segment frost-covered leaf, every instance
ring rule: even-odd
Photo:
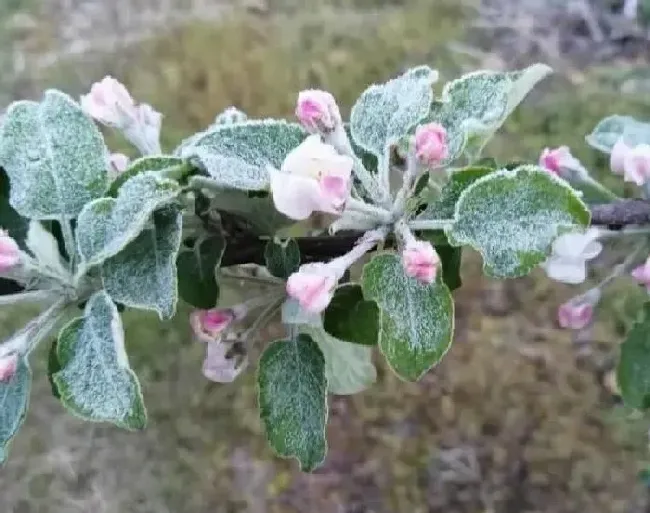
[[[260,415],[264,425],[269,443],[279,456],[298,459],[302,471],[311,472],[323,462],[327,449],[325,430],[327,415],[327,381],[325,373],[325,361],[322,351],[309,335],[301,334],[291,340],[279,340],[272,343],[266,348],[259,361],[258,378]]]
[[[456,204],[462,192],[470,185],[480,178],[490,173],[494,170],[488,167],[472,166],[453,172],[436,199],[429,203],[424,211],[418,215],[418,219],[427,220],[444,220],[453,218]]]
[[[375,383],[377,376],[376,368],[372,362],[373,348],[340,340],[328,334],[322,327],[313,326],[311,327],[303,327],[301,331],[311,336],[319,346],[324,356],[325,362],[325,370],[329,392],[336,395],[352,395],[363,391]]]
[[[370,346],[378,344],[379,312],[377,305],[374,301],[366,301],[363,296],[361,285],[351,283],[342,285],[337,288],[331,301],[324,313],[323,322],[325,331],[336,338],[357,344]]]
[[[443,90],[441,100],[433,102],[430,114],[425,121],[441,123],[447,131],[449,152],[447,162],[453,162],[465,151],[472,159],[476,159],[483,147],[535,85],[552,71],[547,65],[535,64],[523,70],[512,72],[479,71],[467,74],[460,78],[446,84]]]
[[[355,144],[384,161],[387,157],[388,148],[402,138],[428,114],[433,97],[432,85],[437,79],[438,73],[427,66],[421,66],[410,69],[402,75],[384,84],[375,84],[365,90],[352,108],[350,120],[350,131]]]
[[[185,301],[196,308],[207,309],[212,308],[216,305],[219,295],[219,287],[216,276],[217,270],[226,246],[225,239],[220,235],[196,242],[193,248],[183,249],[177,258],[178,278],[178,286],[180,297]]]
[[[29,220],[23,217],[11,206],[9,201],[10,191],[10,186],[9,179],[4,169],[0,167],[0,228],[4,230],[24,249],[26,248],[25,243],[29,226]]]
[[[577,226],[587,226],[590,221],[590,212],[567,183],[536,166],[523,166],[511,171],[501,170],[479,179],[465,189],[456,205],[455,220],[447,235],[452,245],[470,245],[482,254],[484,261],[484,270],[488,275],[496,277],[516,277],[525,275],[546,259],[553,240],[560,234]]]
[[[440,277],[430,285],[423,284],[417,280],[406,276],[399,256],[390,252],[375,256],[364,268],[362,278],[363,295],[369,300],[373,300],[379,305],[379,347],[393,370],[403,379],[410,381],[419,380],[429,369],[440,361],[451,345],[454,325],[454,304],[449,290]]]
[[[177,169],[181,166],[190,166],[185,160],[174,156],[144,156],[132,162],[127,169],[116,177],[110,185],[108,195],[113,197],[117,197],[120,187],[131,178],[142,173],[149,172],[159,172],[162,178],[166,178],[165,171]]]
[[[299,145],[307,135],[299,125],[277,120],[265,120],[263,121],[248,121],[244,123],[215,125],[182,149],[181,156],[185,158],[196,159],[211,177],[215,186],[227,189],[254,190],[266,190],[269,185],[268,167],[280,169],[287,154]]]
[[[54,219],[62,217],[76,217],[86,203],[103,195],[107,185],[107,151],[100,132],[92,120],[86,116],[79,105],[67,95],[55,90],[47,90],[41,103],[30,101],[18,101],[9,107],[0,132],[0,164],[6,171],[11,181],[11,205],[24,217],[38,219]]]
[[[275,237],[269,240],[265,248],[264,254],[267,270],[274,276],[285,279],[298,270],[300,263],[300,250],[296,241],[292,238],[282,239]]]
[[[178,295],[176,261],[181,240],[182,214],[177,208],[172,206],[154,212],[152,221],[142,232],[121,251],[116,255],[106,260],[101,267],[102,276],[105,289],[114,301],[130,307],[155,311],[163,319],[171,319],[175,313]]]
[[[18,361],[18,365],[15,375],[7,381],[0,381],[0,464],[5,461],[10,443],[22,425],[27,412],[32,379],[32,373],[26,358],[22,357]]]
[[[48,231],[43,226],[40,221],[32,220],[29,225],[28,233],[25,243],[26,247],[36,259],[40,266],[51,270],[55,272],[60,276],[66,276],[68,272],[64,264],[59,250],[59,246],[55,237]]]
[[[225,125],[238,123],[242,123],[248,120],[248,116],[242,111],[231,105],[218,115],[216,117],[214,121],[214,125]]]
[[[173,202],[180,191],[180,186],[174,181],[161,178],[154,173],[143,173],[132,178],[121,187],[117,198],[100,198],[86,205],[79,216],[77,227],[77,243],[80,255],[87,266],[96,265],[117,254],[142,232],[154,211]]]
[[[617,381],[624,401],[627,406],[637,409],[650,409],[650,303],[646,303],[643,308],[643,313],[628,333],[621,347],[621,352],[617,372]]]
[[[641,122],[629,116],[613,115],[603,119],[597,124],[592,133],[586,136],[586,142],[594,148],[606,153],[610,153],[617,140],[622,137],[626,144],[630,146],[635,146],[641,144],[650,144],[650,123]]]
[[[87,303],[83,317],[77,318],[68,323],[60,332],[57,345],[57,355],[61,369],[53,377],[62,402],[67,408],[83,419],[98,422],[109,422],[126,429],[144,429],[146,422],[146,413],[138,379],[130,367],[125,349],[123,326],[117,309],[106,292],[101,291],[94,294]]]

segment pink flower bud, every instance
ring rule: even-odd
[[[7,382],[11,380],[16,373],[18,365],[18,358],[16,354],[11,354],[1,357],[0,358],[0,382]]]
[[[412,240],[407,243],[405,248],[402,253],[402,261],[406,275],[418,280],[423,283],[429,284],[435,281],[440,262],[440,258],[431,243],[424,241]]]
[[[306,90],[299,93],[297,105],[295,113],[301,125],[310,133],[326,133],[331,132],[338,126],[342,124],[342,120],[338,106],[334,97],[328,92],[320,90]]]
[[[117,175],[125,171],[129,164],[129,159],[126,155],[119,153],[114,153],[110,155],[109,161],[111,170],[113,175]]]
[[[313,313],[320,313],[328,306],[333,296],[335,288],[340,277],[340,275],[337,270],[326,264],[318,263],[302,265],[298,271],[290,276],[287,281],[286,288],[288,295],[297,300],[302,308],[308,312]]]
[[[448,155],[447,136],[445,128],[441,125],[437,123],[428,123],[430,124],[421,125],[416,128],[415,137],[415,150],[418,160],[429,167],[434,167],[439,165]]]
[[[626,153],[623,160],[624,162],[624,180],[633,182],[637,185],[640,186],[646,183],[650,178],[650,145],[646,144],[640,144],[635,147]]]
[[[15,240],[2,230],[0,230],[0,272],[5,272],[10,270],[20,263],[21,260],[19,247]]]
[[[200,341],[207,342],[219,339],[235,320],[238,320],[237,312],[233,309],[222,309],[217,308],[208,310],[196,310],[190,314],[190,325]]]
[[[280,171],[270,170],[270,186],[274,204],[277,210],[292,219],[301,220],[308,218],[315,211],[338,214],[343,211],[351,190],[353,161],[350,157],[338,154],[333,147],[322,142],[319,135],[311,135],[304,142],[287,155]]]
[[[561,305],[558,309],[558,320],[559,324],[562,328],[576,330],[580,330],[589,325],[593,317],[593,306],[588,303],[574,303],[570,301]]]
[[[627,145],[621,136],[618,140],[613,147],[610,156],[610,167],[613,173],[622,175],[624,174],[625,156],[630,152],[632,148]]]
[[[105,125],[116,128],[123,129],[135,121],[137,114],[136,107],[133,99],[126,88],[119,82],[108,75],[100,82],[93,84],[91,88],[90,93],[81,97],[81,106],[88,115]]]
[[[631,272],[631,276],[637,281],[645,286],[650,294],[650,258],[649,256],[644,264],[637,267]]]
[[[203,374],[208,380],[219,383],[231,383],[245,370],[248,365],[248,359],[246,355],[237,353],[234,349],[234,342],[227,340],[214,340],[207,343],[206,353],[202,368]]]
[[[545,169],[551,173],[559,176],[563,175],[562,171],[568,169],[578,169],[582,167],[578,160],[572,155],[568,146],[562,146],[554,149],[546,148],[542,151],[539,160],[539,166]]]

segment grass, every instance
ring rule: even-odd
[[[208,384],[200,374],[202,347],[192,342],[184,308],[173,322],[160,324],[154,317],[129,311],[125,318],[129,355],[141,379],[151,421],[145,433],[131,434],[106,426],[84,424],[65,413],[51,396],[44,372],[46,347],[32,358],[37,378],[28,419],[0,476],[0,509],[9,513],[126,512],[375,512],[522,512],[635,511],[647,496],[634,477],[644,456],[644,423],[632,422],[599,381],[600,360],[614,351],[639,302],[627,303],[629,282],[609,298],[616,314],[597,324],[595,354],[586,361],[577,359],[568,333],[555,329],[555,307],[574,290],[551,284],[539,272],[523,280],[495,283],[482,277],[477,256],[467,253],[464,264],[465,286],[457,292],[457,331],[455,343],[445,360],[418,384],[402,383],[377,359],[381,375],[375,388],[357,396],[331,399],[330,453],[324,468],[312,476],[297,474],[294,464],[276,459],[266,447],[257,414],[253,371],[231,386]],[[463,14],[453,1],[406,1],[361,15],[326,9],[306,13],[284,2],[285,16],[234,17],[219,25],[197,24],[158,38],[113,59],[103,59],[78,74],[69,73],[72,62],[42,76],[43,83],[78,93],[109,71],[127,83],[137,98],[151,102],[165,113],[165,143],[170,148],[188,134],[209,124],[218,112],[233,104],[255,116],[291,115],[297,90],[310,86],[326,87],[338,97],[346,112],[365,85],[388,78],[411,64],[430,63],[440,67],[445,80],[469,66],[449,50],[448,42],[462,37]],[[535,159],[542,147],[568,143],[598,173],[605,174],[605,162],[581,142],[600,117],[615,112],[650,115],[648,101],[633,101],[613,92],[602,92],[596,84],[575,90],[558,76],[514,114],[488,151],[498,157]],[[9,333],[28,317],[28,311],[2,312],[0,332]],[[371,1],[356,3],[357,10],[370,7]]]

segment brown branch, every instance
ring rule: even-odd
[[[623,199],[611,203],[596,205],[592,206],[592,225],[608,226],[615,227],[622,227],[628,225],[639,225],[650,224],[650,202],[638,199]]]
[[[593,205],[591,209],[592,217],[592,225],[609,227],[611,229],[620,229],[627,225],[643,225],[650,224],[650,202],[644,200],[626,199],[606,204]],[[346,253],[352,248],[363,232],[354,232],[346,231],[333,236],[301,237],[296,239],[301,251],[302,262],[326,261]],[[222,266],[229,266],[247,263],[264,264],[264,249],[266,244],[265,240],[250,236],[230,241],[222,259]]]

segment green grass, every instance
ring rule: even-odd
[[[130,312],[125,317],[129,355],[140,376],[150,417],[148,430],[134,435],[106,426],[85,424],[66,414],[51,396],[44,372],[46,347],[33,357],[37,378],[29,417],[0,476],[0,510],[9,512],[60,513],[76,511],[205,513],[220,511],[280,512],[333,511],[417,512],[542,511],[623,511],[643,494],[635,482],[636,466],[644,458],[643,433],[620,430],[626,419],[610,420],[620,413],[590,367],[577,365],[569,334],[555,329],[555,307],[576,290],[551,284],[538,272],[525,279],[493,284],[481,276],[479,258],[468,253],[464,265],[465,286],[457,293],[457,340],[442,364],[417,384],[402,383],[380,362],[379,384],[361,395],[331,400],[330,453],[324,469],[310,477],[297,474],[294,464],[276,459],[265,443],[257,413],[253,369],[232,386],[210,384],[199,374],[203,347],[192,341],[184,307],[173,322],[161,323],[153,316]],[[217,112],[233,104],[255,116],[290,116],[298,90],[313,86],[330,89],[346,111],[366,85],[391,77],[409,65],[428,63],[440,68],[444,79],[451,79],[471,63],[458,61],[447,43],[462,37],[463,16],[454,1],[407,1],[365,16],[345,16],[329,10],[317,15],[300,9],[284,18],[236,16],[218,25],[197,24],[162,36],[114,59],[100,59],[83,74],[98,79],[109,71],[127,83],[136,98],[150,102],[165,113],[165,142],[168,147],[211,122]],[[535,159],[543,147],[567,144],[603,177],[607,164],[581,141],[602,116],[615,112],[650,115],[648,102],[601,91],[597,84],[574,89],[557,76],[515,113],[488,150],[497,157]],[[616,321],[600,321],[595,334],[605,355],[615,348],[630,309],[618,293]],[[58,86],[77,94],[88,88],[66,64],[41,76],[44,86]],[[27,318],[26,312],[2,312],[0,332],[7,334]],[[364,9],[377,3],[369,0],[355,4]]]

